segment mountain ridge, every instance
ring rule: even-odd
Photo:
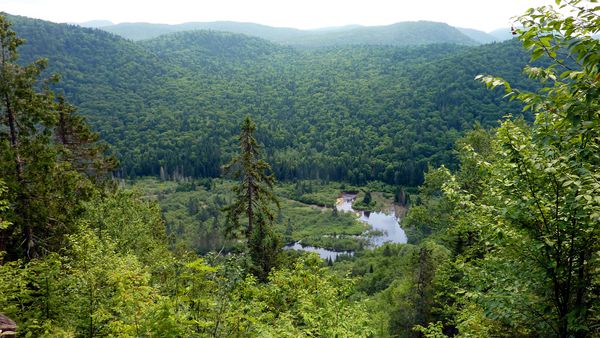
[[[323,47],[335,45],[355,45],[359,44],[398,45],[444,43],[453,43],[465,45],[473,45],[482,42],[462,32],[457,28],[444,23],[427,21],[412,21],[400,22],[389,25],[372,26],[349,25],[338,27],[327,27],[319,29],[303,30],[294,28],[276,27],[253,23],[228,21],[215,21],[213,22],[189,22],[175,25],[144,23],[123,23],[99,28],[135,41],[151,39],[162,35],[180,31],[199,30],[213,30],[244,34],[263,38],[277,43],[299,47]],[[486,32],[479,32],[481,36]],[[489,39],[483,42],[492,41]]]

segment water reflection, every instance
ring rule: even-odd
[[[352,207],[357,195],[352,193],[344,193],[336,200],[336,207],[338,211],[345,212],[352,212],[356,213],[360,221],[364,222],[370,225],[372,229],[378,233],[377,235],[368,236],[368,240],[372,247],[379,247],[386,243],[407,243],[407,238],[404,230],[400,227],[399,220],[392,209],[389,213],[364,211],[357,212]],[[283,249],[289,249],[300,250],[318,253],[321,258],[335,260],[339,254],[353,255],[353,251],[335,251],[317,247],[307,246],[301,245],[299,241],[295,243],[286,245]]]
[[[383,235],[371,236],[369,241],[373,247],[378,247],[386,243],[407,243],[407,238],[404,230],[400,227],[399,220],[395,215],[394,211],[390,209],[389,213],[379,212],[363,211],[359,212],[359,220],[367,223],[375,230],[381,233]],[[351,207],[356,198],[357,194],[343,193],[338,200],[337,207],[339,211],[352,212],[357,212]]]
[[[393,214],[386,214],[382,212],[371,212],[365,211],[361,213],[360,220],[369,224],[373,228],[371,229],[379,231],[383,234],[379,236],[373,236],[369,238],[370,243],[375,247],[379,247],[385,243],[407,243],[407,238],[405,232],[400,226],[397,217]]]
[[[285,245],[284,249],[300,250],[309,252],[313,252],[318,253],[321,258],[325,260],[332,259],[330,260],[335,261],[339,255],[352,255],[355,253],[352,251],[337,251],[329,250],[322,248],[310,246],[305,246],[298,242],[294,242],[296,243]]]

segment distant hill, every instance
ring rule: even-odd
[[[493,42],[497,42],[507,40],[505,39],[501,39],[495,36],[485,32],[479,30],[467,28],[457,28],[459,31],[479,43],[484,44]]]
[[[100,28],[104,30],[135,41],[151,39],[165,34],[183,31],[202,30],[209,30],[220,31],[243,34],[258,37],[272,41],[279,42],[288,40],[288,39],[306,34],[304,31],[291,28],[277,28],[259,24],[223,21],[215,22],[192,22],[174,25],[146,23],[124,23]]]
[[[91,20],[93,21],[89,21],[78,23],[73,23],[82,27],[93,28],[98,28],[100,27],[114,25],[114,23],[110,21],[106,20]]]
[[[180,31],[201,30],[213,30],[244,34],[261,38],[281,44],[303,47],[318,47],[356,45],[421,45],[439,43],[450,43],[462,45],[474,45],[478,42],[464,34],[455,28],[443,23],[421,21],[417,22],[404,22],[391,25],[367,27],[353,25],[312,30],[302,30],[290,28],[279,28],[250,23],[231,22],[219,21],[221,22],[193,23],[187,23],[175,25],[140,23],[126,23],[100,28],[110,32],[135,41],[154,38],[166,34]]]
[[[423,21],[416,22],[403,22],[385,26],[362,27],[339,31],[327,32],[320,34],[309,34],[289,39],[284,43],[296,46],[311,47],[334,46],[359,45],[391,45],[395,46],[418,45],[422,45],[440,43],[446,43],[462,45],[477,45],[476,41],[470,38],[455,28],[446,24],[442,23]]]
[[[500,41],[509,40],[513,38],[514,37],[512,34],[510,26],[505,28],[501,28],[492,31],[488,33],[493,36]]]
[[[317,32],[329,32],[340,31],[344,31],[352,29],[364,27],[365,26],[354,24],[352,25],[339,26],[329,27],[325,27],[313,29],[312,29],[308,31]]]
[[[507,112],[518,114],[522,108],[514,102],[510,103],[472,79],[478,74],[489,73],[505,77],[517,87],[532,86],[520,74],[529,57],[516,41],[478,46],[467,46],[448,43],[421,46],[359,45],[333,46],[315,49],[297,49],[241,34],[211,31],[191,31],[168,34],[149,40],[134,42],[100,30],[11,16],[15,31],[28,41],[20,50],[23,63],[42,57],[49,58],[50,72],[59,72],[63,75],[58,87],[112,146],[121,162],[121,173],[127,176],[158,175],[162,167],[166,172],[199,177],[221,175],[220,166],[227,162],[234,150],[240,122],[244,116],[251,115],[258,124],[257,138],[264,147],[278,179],[317,178],[363,183],[370,180],[380,180],[397,185],[415,185],[422,181],[424,170],[430,165],[446,164],[451,167],[457,163],[453,149],[455,140],[476,122],[492,127]],[[453,32],[444,26],[430,25],[433,33],[440,29]]]
[[[154,55],[148,52],[141,46],[112,34],[97,29],[85,28],[68,24],[56,24],[41,20],[9,15],[8,19],[13,23],[13,29],[27,42],[19,48],[20,60],[24,63],[29,63],[41,57],[47,58],[49,65],[47,73],[60,73],[62,76],[59,89],[97,126],[98,119],[104,119],[108,116],[117,115],[121,112],[139,110],[144,104],[143,96],[151,92],[153,87],[166,72],[165,65]],[[116,106],[112,102],[120,102]]]

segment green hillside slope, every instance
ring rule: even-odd
[[[158,175],[161,170],[169,175],[217,176],[233,150],[240,120],[246,115],[253,116],[262,132],[258,139],[265,145],[269,161],[280,179],[323,178],[361,183],[370,180],[382,180],[392,184],[414,185],[421,182],[423,170],[429,165],[454,165],[453,144],[462,131],[477,122],[492,126],[505,111],[520,112],[518,106],[508,104],[473,80],[478,73],[490,73],[516,79],[528,58],[516,42],[469,47],[446,44],[406,47],[378,46],[335,47],[313,50],[298,50],[238,34],[201,31],[178,33],[143,42],[134,43],[102,31],[21,18],[11,17],[15,22],[15,30],[29,42],[21,52],[25,61],[42,56],[50,57],[53,71],[61,71],[64,79],[60,86],[106,140],[110,142],[121,161],[123,175]]]

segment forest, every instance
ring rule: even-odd
[[[101,31],[0,13],[0,335],[23,337],[312,337],[595,337],[600,335],[600,45],[600,7],[595,0],[558,0],[518,16],[514,40],[475,46],[447,43],[427,45],[355,45],[298,48],[235,33],[208,31],[177,32],[135,42]],[[354,215],[337,208],[344,193],[355,196],[354,209],[375,213],[393,207],[408,241],[370,246],[368,230]],[[285,244],[299,243],[344,252],[333,261],[313,253],[283,249]]]
[[[257,136],[265,148],[267,159],[279,179],[326,179],[361,184],[376,180],[398,185],[415,186],[423,182],[423,172],[429,165],[456,168],[458,161],[454,154],[454,143],[462,133],[479,123],[487,127],[497,126],[500,118],[510,112],[519,113],[522,105],[502,99],[500,92],[488,91],[472,79],[480,73],[500,75],[521,88],[534,89],[537,83],[520,75],[529,58],[516,40],[472,47],[449,44],[394,46],[351,45],[310,49],[298,49],[243,35],[211,31],[190,31],[164,35],[154,39],[132,42],[103,31],[10,16],[15,31],[28,42],[20,48],[21,62],[30,63],[41,57],[49,59],[48,74],[59,72],[62,78],[53,88],[67,98],[111,146],[120,161],[119,177],[159,176],[161,169],[172,176],[220,177],[220,167],[231,159],[239,122],[248,114],[253,118],[262,132]]]

